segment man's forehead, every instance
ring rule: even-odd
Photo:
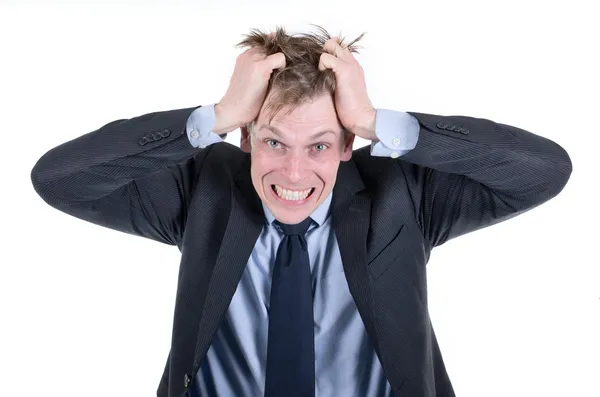
[[[332,136],[337,137],[341,134],[341,130],[338,126],[338,128],[326,128],[320,129],[314,133],[309,135],[309,139],[317,139],[328,135]],[[272,132],[274,134],[280,137],[284,137],[285,133],[278,128],[273,125],[268,124],[264,123],[259,126],[259,131],[263,130]]]

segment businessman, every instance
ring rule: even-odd
[[[237,59],[229,87],[217,104],[153,113],[113,122],[48,151],[34,166],[31,176],[36,191],[48,204],[71,215],[103,226],[179,247],[181,255],[171,348],[157,393],[159,397],[201,396],[332,397],[448,397],[454,395],[428,313],[426,267],[432,249],[454,238],[515,217],[557,196],[573,172],[570,157],[560,145],[522,129],[480,118],[434,115],[374,108],[368,96],[363,71],[353,54],[362,35],[349,44],[325,32],[289,35],[282,27],[269,34],[253,29],[239,45],[246,50]],[[223,142],[224,135],[240,127],[240,148]],[[369,140],[371,145],[352,151],[354,136]]]

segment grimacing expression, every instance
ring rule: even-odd
[[[328,196],[334,188],[340,161],[350,161],[354,134],[349,134],[344,142],[343,130],[336,113],[332,96],[328,93],[296,107],[291,113],[287,114],[289,108],[283,107],[268,125],[268,113],[265,109],[266,101],[250,132],[251,148],[251,178],[255,189],[260,198],[278,221],[287,224],[297,224],[307,218]],[[248,132],[243,130],[241,146],[248,150],[247,141],[245,147],[244,142]]]

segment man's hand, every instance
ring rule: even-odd
[[[319,70],[332,69],[336,79],[336,87],[334,100],[337,114],[343,126],[352,133],[364,139],[376,141],[375,128],[376,110],[372,105],[368,96],[363,70],[361,66],[348,49],[341,47],[337,37],[333,37],[326,42],[323,48],[326,52],[320,56]]]
[[[216,120],[212,131],[218,134],[223,134],[234,130],[252,121],[257,117],[265,99],[269,79],[274,69],[283,68],[286,64],[284,53],[276,53],[267,57],[256,48],[251,48],[238,56],[229,86],[224,96],[215,106],[215,114]]]

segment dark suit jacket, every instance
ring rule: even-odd
[[[367,146],[354,151],[352,161],[341,163],[332,201],[332,219],[349,288],[386,375],[397,397],[445,397],[454,395],[428,314],[426,267],[432,248],[461,235],[501,222],[531,209],[556,196],[563,189],[572,171],[571,160],[563,148],[554,142],[521,129],[483,119],[458,116],[446,117],[410,112],[421,123],[418,144],[410,153],[397,159],[372,157]],[[250,178],[250,156],[224,141],[202,150],[191,147],[185,131],[186,120],[194,108],[153,113],[112,123],[48,151],[34,166],[31,176],[36,192],[51,206],[89,222],[179,247],[181,254],[171,348],[157,394],[161,397],[179,397],[186,393],[225,314],[262,227],[264,215]]]

